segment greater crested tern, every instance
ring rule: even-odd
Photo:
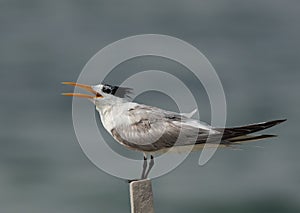
[[[101,121],[104,127],[116,141],[127,148],[143,152],[144,156],[144,161],[142,175],[142,179],[146,179],[154,163],[154,154],[168,151],[172,148],[180,150],[187,148],[194,150],[198,150],[203,148],[205,144],[212,146],[228,146],[246,141],[250,141],[273,137],[277,135],[262,134],[260,135],[253,135],[252,133],[266,129],[285,121],[286,119],[275,120],[236,127],[226,128],[216,128],[207,124],[191,118],[196,111],[189,113],[179,113],[168,111],[155,107],[128,101],[125,97],[129,95],[133,91],[129,88],[121,87],[104,84],[100,84],[93,86],[71,82],[62,82],[62,83],[84,89],[94,95],[75,93],[64,93],[62,95],[86,98],[94,103],[98,112],[99,112]],[[147,157],[149,154],[151,158],[147,171]]]

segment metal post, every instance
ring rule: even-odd
[[[152,189],[151,180],[145,179],[144,180],[132,181],[130,184],[130,197],[131,209],[131,213],[154,213],[153,200],[153,196]]]

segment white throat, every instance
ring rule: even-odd
[[[100,115],[101,120],[103,125],[108,131],[108,132],[117,125],[116,121],[116,117],[117,118],[121,116],[122,112],[122,106],[125,102],[129,102],[125,99],[121,98],[110,95],[108,96],[103,97],[105,98],[100,98],[95,101],[96,108]],[[115,118],[115,119],[111,119],[114,118]]]

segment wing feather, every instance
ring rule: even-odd
[[[202,124],[181,114],[167,111],[154,107],[138,104],[130,107],[125,115],[128,119],[122,119],[128,121],[128,123],[120,123],[110,131],[113,137],[121,143],[130,148],[145,151],[155,151],[166,148],[171,148],[176,142],[176,146],[192,145],[196,143],[205,143],[211,130],[210,126]]]

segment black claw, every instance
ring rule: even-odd
[[[130,183],[134,181],[138,181],[140,179],[130,179],[132,180],[127,180],[128,183]]]

